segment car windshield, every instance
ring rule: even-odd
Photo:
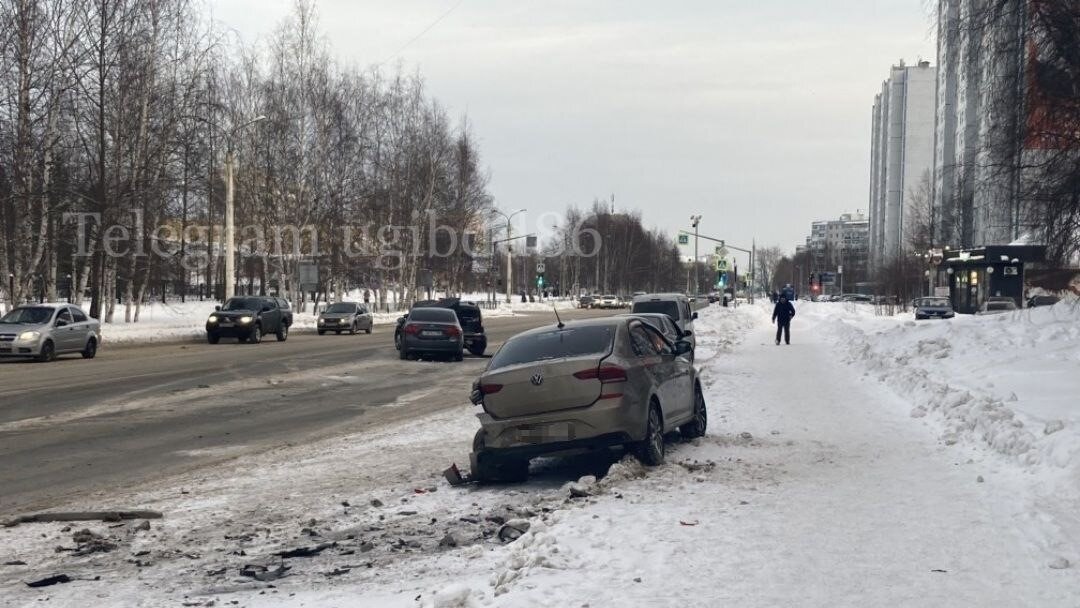
[[[448,323],[456,321],[456,315],[451,309],[431,308],[414,308],[410,313],[408,317],[409,321],[424,322],[431,322]]]
[[[987,310],[997,310],[995,311],[1011,310],[1015,309],[1015,304],[1011,302],[989,302],[987,305]]]
[[[0,318],[0,323],[9,324],[38,324],[48,322],[52,317],[54,309],[50,307],[27,307],[23,308],[17,308]]]
[[[328,307],[325,311],[327,313],[351,313],[356,311],[356,305],[351,303],[337,303]]]
[[[608,294],[610,295],[605,295],[604,294],[603,299],[616,299],[617,297],[618,296],[614,295]]]
[[[598,355],[610,352],[615,328],[607,325],[558,329],[547,332],[531,334],[511,339],[496,353],[491,362],[489,370],[530,362],[590,355],[594,354]]]
[[[924,307],[949,307],[950,303],[948,299],[942,298],[924,298],[919,301],[917,305]]]
[[[230,311],[240,311],[247,310],[256,311],[261,310],[262,302],[259,298],[231,298],[224,305],[223,310]]]
[[[637,313],[655,313],[664,314],[673,319],[678,318],[678,307],[676,302],[672,301],[644,301],[640,302],[636,302],[633,306],[632,312]]]

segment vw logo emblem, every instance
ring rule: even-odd
[[[543,382],[543,377],[542,373],[538,372],[533,374],[531,378],[531,383],[535,386],[540,386]]]

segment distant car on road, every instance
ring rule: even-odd
[[[363,304],[352,302],[340,302],[328,306],[318,318],[317,325],[317,334],[322,335],[329,331],[339,334],[345,331],[352,335],[362,330],[370,334],[373,328],[373,316]]]
[[[96,356],[101,341],[99,321],[90,317],[79,307],[67,304],[41,304],[17,307],[0,318],[0,357],[34,358],[42,362],[53,361],[59,354],[78,353],[90,360]]]
[[[457,316],[452,309],[443,307],[413,307],[405,318],[401,330],[399,356],[403,360],[422,355],[448,355],[455,361],[463,360],[464,343],[463,332]]]
[[[1051,306],[1058,303],[1061,299],[1057,296],[1053,295],[1041,295],[1030,297],[1027,301],[1027,308],[1033,308],[1043,306]]]
[[[275,334],[278,341],[285,341],[288,337],[289,330],[293,322],[293,314],[287,301],[281,298],[264,296],[241,296],[228,299],[224,305],[215,307],[215,312],[209,315],[206,324],[207,342],[216,345],[222,337],[236,337],[240,343],[260,343],[266,334]]]
[[[594,302],[594,308],[605,309],[614,309],[621,308],[622,304],[619,297],[613,294],[602,295],[598,300]]]
[[[915,318],[919,320],[934,318],[951,318],[955,316],[955,312],[952,307],[950,299],[943,297],[925,297],[916,299],[914,303]]]
[[[696,339],[693,333],[693,323],[698,317],[698,313],[691,310],[689,297],[675,292],[667,294],[649,294],[635,298],[630,312],[634,314],[659,313],[667,315],[687,338],[692,347],[696,348]]]
[[[417,301],[412,308],[433,307],[451,309],[456,315],[463,334],[463,342],[466,349],[475,356],[482,356],[487,349],[487,336],[483,325],[481,309],[476,303],[455,298],[445,298],[438,300]],[[396,348],[400,350],[404,326],[408,317],[405,315],[397,319],[394,338]]]
[[[594,307],[595,303],[595,298],[592,296],[584,295],[579,297],[578,302],[579,308],[585,309],[589,309]]]
[[[999,299],[990,298],[980,306],[979,311],[975,314],[982,315],[987,315],[1002,314],[1018,310],[1016,303],[1011,298]]]
[[[645,465],[661,465],[665,456],[665,435],[677,429],[686,437],[699,437],[706,433],[707,413],[702,388],[695,368],[686,356],[692,349],[688,341],[672,343],[646,321],[628,315],[576,321],[531,330],[512,337],[501,347],[473,387],[471,401],[483,407],[471,457],[473,476],[480,481],[512,481],[527,478],[530,459],[545,454],[562,454],[621,446],[632,450]]]

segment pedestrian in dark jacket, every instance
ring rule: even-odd
[[[777,324],[776,345],[780,344],[782,333],[786,344],[790,344],[790,324],[791,320],[795,315],[795,308],[785,295],[781,294],[776,305],[775,305],[772,317],[772,321]]]

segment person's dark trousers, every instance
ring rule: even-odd
[[[778,322],[777,327],[776,342],[779,343],[783,333],[783,338],[786,344],[790,344],[790,321],[786,322]]]

